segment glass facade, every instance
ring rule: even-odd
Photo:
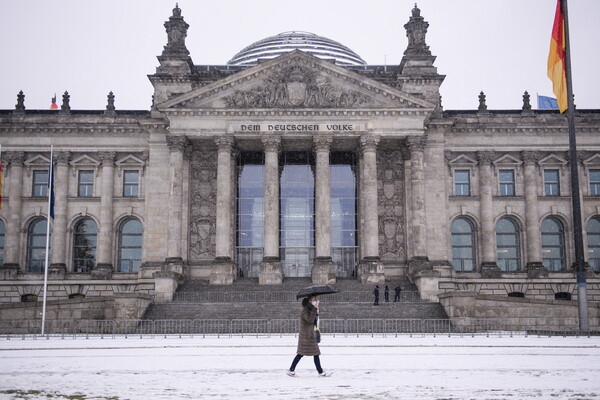
[[[501,271],[516,271],[521,269],[520,242],[520,234],[518,226],[514,220],[510,218],[501,218],[496,225],[496,239],[497,263]]]
[[[356,176],[357,172],[355,155],[349,152],[331,153],[330,164],[330,194],[331,218],[331,235],[332,257],[336,270],[336,277],[349,277],[356,276],[356,269],[358,261],[357,232],[357,181]]]
[[[314,160],[312,152],[283,152],[280,158],[280,256],[284,277],[310,277],[315,256],[314,229],[315,210],[314,195],[315,182],[314,171]]]
[[[453,265],[456,271],[473,271],[475,266],[475,231],[472,223],[467,218],[457,218],[451,223],[452,254],[452,258]]]
[[[73,237],[73,270],[76,272],[88,272],[93,269],[96,263],[97,228],[96,224],[91,218],[86,218],[77,222],[75,225]]]
[[[562,223],[555,218],[550,217],[543,220],[541,227],[542,243],[542,254],[544,267],[551,271],[559,271],[566,268],[564,237],[564,232]]]
[[[238,182],[237,188],[236,249],[238,272],[239,277],[258,277],[261,262],[263,257],[264,235],[264,162],[263,153],[255,152],[247,152],[239,154],[237,166]]]
[[[595,216],[588,221],[587,226],[588,257],[588,261],[590,265],[596,272],[600,272],[600,216]]]

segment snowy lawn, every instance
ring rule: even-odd
[[[321,345],[323,367],[334,374],[329,378],[319,378],[315,372],[312,357],[302,359],[297,369],[298,377],[288,377],[285,373],[295,353],[297,339],[293,337],[234,337],[100,338],[0,339],[0,399],[109,399],[113,400],[194,399],[417,399],[459,400],[478,399],[600,399],[600,338],[483,337],[341,337],[325,336]]]

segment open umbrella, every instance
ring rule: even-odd
[[[332,285],[314,285],[312,286],[306,287],[300,290],[297,295],[297,299],[305,297],[309,297],[315,295],[319,295],[335,293],[340,292],[340,289]]]

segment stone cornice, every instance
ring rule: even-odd
[[[285,117],[292,116],[329,117],[333,116],[356,117],[389,116],[389,117],[412,116],[417,116],[426,117],[433,111],[429,109],[203,109],[199,110],[195,109],[166,109],[160,111],[170,116],[232,117],[245,117],[249,116],[256,117],[261,117],[280,116]]]

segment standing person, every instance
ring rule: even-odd
[[[287,376],[296,377],[295,369],[298,363],[303,356],[313,356],[315,365],[318,373],[320,377],[329,377],[332,373],[325,372],[322,368],[320,362],[320,350],[318,345],[317,334],[318,330],[317,326],[319,301],[316,296],[302,299],[302,310],[300,318],[300,330],[298,340],[297,354],[293,360],[290,368],[287,372]]]
[[[385,302],[389,302],[389,288],[387,284],[385,286],[384,292],[384,296]]]
[[[374,291],[373,289],[374,299],[374,305],[379,305],[379,287],[380,286],[376,285]]]
[[[400,295],[401,289],[400,284],[397,284],[394,290],[395,294],[394,302],[399,302],[400,300]]]

